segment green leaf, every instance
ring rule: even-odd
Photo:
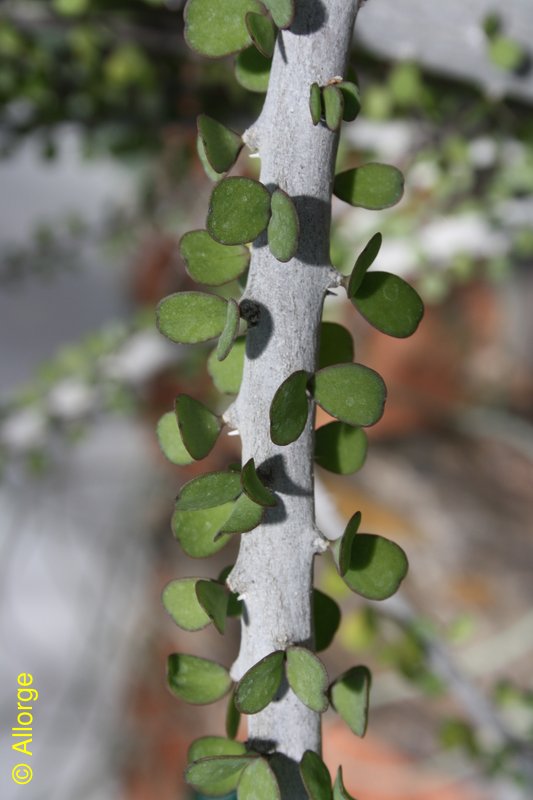
[[[222,666],[212,661],[194,656],[181,654],[173,654],[168,657],[167,668],[167,680],[171,692],[178,697],[190,703],[199,705],[212,703],[224,696],[229,690],[232,684],[231,678],[228,671]]]
[[[518,42],[512,38],[500,35],[496,35],[488,44],[489,57],[493,64],[504,71],[511,72],[518,70],[526,60],[527,54],[523,46]]]
[[[249,754],[237,755],[218,756],[203,758],[194,762],[188,766],[185,772],[185,779],[187,783],[200,792],[213,796],[224,796],[236,789],[242,772],[257,756]]]
[[[307,750],[304,754],[300,763],[300,772],[306,790],[310,800],[332,800],[331,778],[328,769],[320,757],[311,750]]]
[[[263,758],[259,758],[248,765],[240,778],[237,791],[237,800],[280,800],[280,793],[278,784],[275,776],[267,761]]]
[[[252,457],[243,467],[241,475],[242,486],[245,493],[253,502],[263,506],[273,507],[277,504],[277,500],[274,494],[268,489],[264,485],[257,473],[254,461]]]
[[[337,678],[330,688],[330,697],[333,707],[354,733],[361,737],[365,735],[368,719],[368,707],[371,678],[370,670],[363,666],[358,666],[350,669]]]
[[[233,281],[245,272],[248,267],[250,259],[249,249],[243,245],[230,246],[221,244],[214,240],[205,230],[196,230],[185,233],[180,242],[180,254],[185,262],[187,271],[191,278],[197,282],[212,286],[218,286]]]
[[[382,378],[374,371],[360,364],[342,364],[331,366],[317,372],[314,381],[314,396],[317,403],[326,411],[341,421],[354,426],[369,426],[374,424],[382,417],[386,395],[386,389]]]
[[[267,226],[270,216],[270,195],[266,187],[256,180],[242,177],[231,177],[223,180],[215,187],[211,196],[207,222],[208,231],[215,239],[223,244],[234,245],[254,241]]]
[[[226,314],[226,300],[214,295],[197,292],[181,292],[169,296],[161,300],[157,307],[157,325],[161,333],[172,341],[180,343],[196,343],[205,341],[219,336],[225,326]]]
[[[330,131],[335,131],[339,129],[343,118],[344,106],[344,97],[339,87],[335,85],[327,85],[322,90],[323,99],[326,124]]]
[[[264,511],[263,505],[252,501],[246,494],[242,494],[235,503],[231,515],[221,528],[218,535],[229,533],[244,533],[250,531],[259,525],[263,517]]]
[[[89,0],[53,0],[53,11],[63,16],[75,16],[83,14],[87,12],[89,8]]]
[[[283,673],[284,651],[274,651],[262,659],[245,673],[237,685],[235,693],[235,703],[240,712],[247,714],[253,714],[257,713],[267,706],[274,698],[281,684]]]
[[[310,88],[310,95],[309,104],[313,125],[318,125],[322,116],[322,92],[318,83],[314,82]]]
[[[303,704],[312,710],[321,713],[328,708],[328,700],[325,693],[328,685],[327,673],[321,661],[310,651],[303,647],[292,646],[287,649],[286,654],[287,660],[286,671],[288,683],[293,691]]]
[[[338,629],[341,618],[341,612],[337,603],[331,598],[317,589],[313,589],[312,606],[315,647],[317,652],[327,649],[331,643]]]
[[[395,593],[406,574],[408,569],[408,562],[404,552],[397,544],[383,537],[371,534],[358,534],[353,543],[349,566],[343,578],[346,584],[354,591],[366,598],[376,600],[386,599]]]
[[[424,308],[422,301],[416,291],[400,277],[386,272],[374,271],[365,275],[359,287],[351,299],[352,303],[371,325],[384,333],[397,338],[404,338],[414,334],[423,316]]]
[[[240,316],[239,305],[234,299],[230,298],[227,305],[227,315],[225,327],[220,337],[217,347],[217,359],[221,361],[225,360],[231,350],[239,331]]]
[[[224,634],[228,603],[228,595],[223,586],[215,581],[202,579],[197,581],[195,589],[197,598],[200,604],[215,626],[219,633]]]
[[[249,33],[253,43],[259,52],[266,58],[271,59],[273,55],[276,37],[276,30],[270,18],[262,14],[251,12],[246,15],[245,22]]]
[[[228,612],[228,616],[233,616],[237,617],[242,615],[243,602],[239,600],[237,594],[229,590],[227,583],[227,578],[232,570],[234,565],[229,565],[223,569],[218,577],[218,581],[223,584],[228,588],[229,593]]]
[[[361,512],[357,511],[348,522],[342,537],[333,542],[331,545],[340,576],[344,576],[349,568],[351,563],[351,555],[355,537],[359,528],[361,520]]]
[[[235,690],[233,690],[229,699],[226,714],[225,727],[227,736],[233,739],[237,736],[240,723],[241,715],[235,704]]]
[[[244,744],[230,739],[218,736],[204,736],[193,741],[188,750],[187,759],[188,762],[197,761],[200,759],[217,756],[242,755],[246,754],[246,748]]]
[[[191,48],[204,55],[212,57],[219,57],[240,51],[250,43],[250,37],[245,24],[245,13],[260,11],[260,4],[254,0],[226,0],[222,3],[218,0],[189,0],[185,8],[185,37],[188,44]]]
[[[339,766],[333,790],[333,800],[355,800],[347,791],[344,785],[342,772],[342,768],[343,767]]]
[[[189,481],[183,485],[175,505],[177,511],[194,511],[216,507],[235,499],[241,492],[240,477],[238,473],[229,470],[204,474]]]
[[[229,394],[237,394],[241,385],[244,364],[245,348],[245,336],[236,339],[232,349],[226,359],[221,363],[217,358],[216,349],[211,353],[208,359],[207,365],[208,371],[212,378],[216,388],[219,392]]]
[[[271,59],[266,58],[262,53],[253,46],[252,46],[238,54],[235,63],[235,76],[239,84],[249,91],[256,93],[266,93],[270,77]]]
[[[185,394],[181,394],[176,399],[175,403],[177,422],[183,443],[188,453],[196,460],[203,459],[212,449],[218,438],[222,425],[221,420],[199,401]]]
[[[278,445],[287,445],[298,439],[305,427],[309,411],[309,403],[307,395],[307,384],[309,376],[305,371],[296,371],[289,376],[280,386],[277,390],[272,401],[270,409],[270,435],[273,442]]]
[[[335,176],[333,192],[336,196],[353,206],[361,207],[372,210],[378,210],[390,207],[398,203],[403,195],[404,181],[402,173],[396,168],[392,166],[378,163],[369,163],[357,168],[354,168]]]
[[[243,141],[239,135],[211,117],[201,113],[197,120],[198,134],[203,142],[205,154],[212,168],[219,174],[227,172],[234,164],[243,146]]]
[[[319,369],[339,363],[352,362],[354,357],[354,347],[352,337],[349,331],[343,326],[337,323],[323,321],[320,326],[320,339],[318,361]]]
[[[295,11],[295,0],[264,0],[264,4],[268,8],[277,27],[282,29],[287,28],[291,25],[294,19]]]
[[[292,200],[284,191],[277,189],[272,193],[271,206],[271,216],[268,226],[268,242],[270,250],[276,259],[282,262],[288,262],[295,256],[298,247],[299,233],[299,222],[296,209]]]
[[[157,425],[157,435],[160,447],[163,453],[170,462],[177,465],[185,465],[190,464],[193,460],[186,448],[184,444],[179,430],[177,418],[175,413],[171,411],[162,415]]]
[[[345,81],[337,85],[343,96],[344,103],[343,118],[346,121],[351,121],[355,120],[359,113],[361,108],[361,103],[359,90],[357,85],[351,82]]]
[[[199,602],[196,592],[196,585],[199,578],[186,578],[171,581],[163,591],[162,598],[163,606],[180,628],[189,631],[197,631],[207,626],[211,620],[208,614]]]
[[[207,156],[204,142],[200,136],[197,136],[196,146],[197,144],[197,153],[202,166],[207,177],[214,182],[218,182],[223,177],[225,173],[219,173],[214,170]]]
[[[315,460],[321,467],[338,474],[351,474],[359,470],[365,462],[368,444],[366,433],[360,428],[353,427],[342,422],[335,421],[326,424],[315,431]]]
[[[371,238],[357,259],[349,280],[347,291],[348,298],[352,299],[359,287],[367,271],[375,260],[380,250],[382,242],[382,235],[378,232]]]
[[[214,554],[224,547],[229,540],[229,536],[216,537],[223,524],[227,521],[234,507],[234,503],[226,503],[220,506],[196,511],[175,511],[172,518],[172,530],[185,552],[193,558],[204,558]]]

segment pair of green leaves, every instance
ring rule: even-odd
[[[162,597],[164,607],[179,627],[188,631],[198,631],[213,622],[219,633],[223,634],[228,613],[229,594],[220,582],[198,578],[184,578],[172,581],[165,587]]]
[[[253,179],[242,177],[232,177],[221,181],[214,189],[211,197],[207,221],[208,232],[217,241],[225,245],[239,245],[253,241],[266,230],[269,246],[276,259],[283,262],[289,261],[297,251],[299,235],[299,225],[298,216],[293,201],[284,191],[278,188],[271,195],[264,185]]]
[[[262,659],[245,673],[237,685],[235,693],[235,704],[241,713],[256,714],[266,707],[276,696],[282,683],[284,671],[289,685],[301,702],[316,712],[324,712],[329,704],[326,696],[327,684],[327,673],[321,661],[309,649],[293,646],[284,651],[274,651]]]
[[[368,243],[357,259],[347,284],[348,298],[366,320],[378,330],[393,337],[406,338],[415,332],[423,316],[423,303],[416,291],[407,283],[396,275],[380,271],[367,272],[379,253],[382,239],[378,232]]]
[[[309,104],[312,120],[315,127],[323,118],[329,130],[334,131],[339,130],[342,120],[353,121],[360,111],[361,105],[359,90],[356,84],[349,81],[337,81],[321,87],[316,83],[311,84]]]
[[[185,773],[186,781],[197,790],[208,795],[221,796],[237,790],[237,800],[279,800],[280,794],[277,780],[267,760],[254,753],[246,752],[245,746],[240,743],[220,737],[203,737],[192,744],[188,754],[190,763]]]
[[[175,412],[166,412],[158,422],[157,434],[161,448],[166,457],[174,464],[183,465],[190,463],[194,460],[200,460],[207,456],[216,442],[222,427],[222,421],[201,402],[185,394],[181,394],[175,400]]]
[[[342,773],[342,767],[339,767],[335,783],[332,791],[330,774],[324,762],[317,754],[312,751],[308,750],[304,754],[300,763],[300,773],[307,793],[310,800],[354,800],[345,788]]]
[[[357,427],[373,425],[382,417],[386,395],[386,389],[382,379],[376,372],[360,364],[336,364],[323,368],[311,376],[306,371],[298,371],[290,375],[277,390],[272,401],[270,411],[270,429],[272,441],[279,445],[287,445],[299,438],[306,424],[309,410],[308,392],[312,394],[314,401],[330,414],[346,424]]]

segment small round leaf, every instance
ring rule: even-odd
[[[190,703],[199,705],[212,703],[224,696],[230,689],[232,681],[228,671],[222,666],[212,661],[194,656],[181,654],[173,654],[168,657],[167,668],[167,679],[169,687],[173,694]]]
[[[196,595],[199,603],[215,626],[219,633],[224,634],[228,603],[228,595],[223,586],[215,581],[201,579],[197,581],[195,588]]]
[[[354,357],[354,347],[352,337],[349,331],[343,326],[337,323],[323,321],[320,326],[320,333],[318,363],[320,369],[334,364],[352,362]]]
[[[238,303],[234,299],[230,298],[227,305],[227,317],[225,327],[220,337],[217,347],[217,359],[221,361],[225,360],[231,350],[239,331],[240,315]]]
[[[351,474],[359,470],[363,465],[366,458],[368,443],[367,436],[363,429],[350,426],[342,422],[335,421],[327,424],[316,430],[315,435],[315,460],[321,467],[338,474]]]
[[[273,56],[276,37],[276,30],[270,18],[262,14],[250,12],[246,15],[245,21],[247,28],[253,43],[259,52],[265,57],[269,59]]]
[[[265,657],[247,671],[237,685],[235,693],[235,703],[240,712],[247,714],[253,714],[257,713],[267,706],[274,698],[280,686],[283,675],[283,664],[285,655],[283,651],[275,651]]]
[[[308,374],[304,371],[298,371],[293,373],[280,385],[275,394],[270,407],[270,433],[272,441],[278,445],[287,445],[298,439],[305,427],[309,411],[309,405],[307,391]]]
[[[354,733],[361,737],[365,735],[368,719],[368,708],[371,677],[370,671],[365,666],[358,666],[350,669],[341,675],[330,687],[330,696],[333,707]]]
[[[341,618],[341,612],[337,603],[331,598],[317,589],[313,589],[312,606],[315,648],[317,652],[323,651],[329,647],[338,629]]]
[[[264,0],[264,3],[270,12],[275,23],[281,29],[287,28],[292,24],[295,13],[295,0]]]
[[[244,364],[245,348],[245,338],[244,336],[237,339],[226,359],[221,363],[217,358],[216,349],[211,353],[208,359],[207,366],[209,372],[218,391],[227,394],[237,394],[241,385]]]
[[[234,507],[234,503],[226,503],[222,506],[194,511],[175,511],[172,517],[172,530],[185,552],[193,558],[204,558],[214,554],[224,547],[229,540],[229,536],[216,537],[219,530],[229,517]]]
[[[337,85],[329,85],[324,87],[322,91],[326,124],[331,131],[335,131],[339,129],[343,118],[344,106],[344,97],[342,92]]]
[[[348,568],[343,578],[344,582],[355,592],[369,599],[378,600],[384,600],[395,593],[406,574],[408,569],[408,562],[404,551],[395,543],[383,537],[371,534],[357,534],[354,539]]]
[[[235,76],[239,84],[249,91],[263,94],[267,92],[270,75],[271,63],[271,59],[266,58],[256,47],[252,46],[238,54],[235,63]]]
[[[296,209],[292,200],[284,191],[277,189],[272,193],[271,206],[271,216],[268,226],[268,242],[270,250],[276,259],[282,262],[288,262],[295,256],[298,247],[299,231],[299,222]]]
[[[374,210],[380,210],[393,206],[403,197],[404,181],[402,173],[395,167],[388,165],[376,163],[369,163],[357,168],[351,169],[336,176],[334,182],[334,193],[337,197],[354,206]]]
[[[207,156],[204,140],[199,136],[197,136],[197,153],[202,166],[207,177],[214,182],[218,182],[223,177],[225,173],[219,173],[214,170]]]
[[[205,154],[212,168],[218,173],[227,172],[234,164],[243,146],[243,141],[239,135],[211,117],[201,113],[197,120],[198,134],[203,142]]]
[[[197,631],[207,626],[212,621],[199,602],[196,593],[196,585],[199,578],[185,578],[171,581],[163,591],[162,598],[163,606],[180,628],[189,631]]]
[[[179,430],[177,418],[175,413],[171,411],[164,414],[157,423],[157,435],[160,447],[163,453],[170,462],[177,465],[186,465],[192,463],[193,459],[185,447]]]
[[[205,758],[223,755],[227,756],[232,755],[243,755],[247,752],[244,744],[230,739],[218,736],[204,736],[193,741],[189,747],[186,761],[190,762]]]
[[[221,244],[214,240],[205,230],[196,230],[185,233],[180,242],[180,254],[185,262],[187,271],[191,278],[200,283],[213,286],[223,285],[237,278],[245,272],[248,267],[250,259],[249,249],[243,245],[230,246]]]
[[[182,487],[175,505],[176,511],[193,511],[220,506],[236,498],[241,492],[240,475],[233,471],[229,470],[204,474],[187,482]]]
[[[254,0],[224,0],[224,4],[217,0],[189,0],[185,9],[185,38],[190,47],[202,54],[211,57],[219,57],[240,51],[250,43],[250,37],[245,24],[245,13],[260,11],[260,4]]]
[[[215,239],[223,244],[235,245],[253,241],[267,227],[270,216],[270,195],[265,186],[253,179],[241,177],[231,177],[223,180],[215,187],[211,196],[207,222],[208,231]],[[225,318],[219,332],[224,328]]]
[[[320,122],[322,115],[322,92],[318,83],[314,82],[310,88],[310,98],[309,103],[312,121],[315,126]]]
[[[360,93],[357,85],[351,82],[343,82],[338,84],[338,88],[342,93],[344,101],[343,119],[346,121],[353,121],[359,114],[361,107]]]
[[[367,271],[375,260],[380,250],[382,242],[382,235],[378,232],[372,237],[358,257],[348,282],[347,293],[349,299],[353,298],[361,283]]]
[[[176,399],[175,403],[177,420],[181,437],[186,449],[194,459],[199,460],[207,456],[216,442],[222,426],[220,419],[199,401],[185,394],[181,394]]]
[[[160,301],[157,307],[157,324],[161,333],[172,341],[180,343],[198,343],[219,336],[224,328],[226,320],[226,300],[215,295],[197,292],[181,292],[169,296]]]
[[[423,316],[424,308],[422,301],[416,291],[406,282],[398,276],[384,272],[374,271],[365,275],[359,287],[351,299],[352,303],[371,325],[380,331],[393,337],[404,338],[414,334]]]
[[[351,555],[355,537],[359,528],[361,520],[361,512],[357,511],[351,518],[348,523],[342,536],[332,543],[332,549],[340,576],[344,576],[349,568],[351,561]]]
[[[237,791],[237,800],[280,800],[280,793],[278,784],[274,773],[268,763],[264,758],[258,758],[247,766],[240,778]]]
[[[287,649],[287,659],[286,672],[289,685],[301,702],[312,710],[322,714],[328,706],[328,700],[325,692],[328,684],[327,673],[321,661],[308,649],[294,646]]]
[[[267,506],[272,507],[276,505],[277,501],[275,495],[268,489],[264,485],[256,471],[254,460],[252,457],[245,465],[242,470],[241,477],[242,486],[244,491],[251,501],[262,506]]]
[[[244,492],[237,500],[234,505],[231,515],[221,528],[218,535],[230,533],[243,533],[251,531],[259,525],[263,517],[264,511],[264,506],[252,501]]]
[[[307,750],[304,754],[300,763],[300,772],[306,790],[310,800],[332,800],[331,778],[328,769],[320,757],[311,750]]]
[[[342,364],[331,366],[317,372],[314,381],[314,397],[317,403],[326,411],[341,421],[354,426],[369,426],[374,424],[382,417],[386,395],[386,389],[382,378],[374,371],[360,364]]]
[[[204,794],[221,797],[226,795],[236,789],[243,770],[258,757],[248,754],[241,755],[225,755],[202,758],[191,763],[187,768],[185,774],[185,779],[188,784]]]

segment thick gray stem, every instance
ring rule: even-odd
[[[318,330],[326,288],[338,284],[338,275],[329,264],[329,238],[331,191],[338,137],[322,124],[313,127],[309,109],[309,91],[313,81],[323,85],[333,78],[344,75],[359,0],[298,0],[296,19],[290,31],[280,32],[273,62],[269,88],[262,115],[244,138],[262,157],[261,180],[266,186],[283,188],[295,201],[300,219],[300,242],[297,256],[286,264],[275,260],[264,240],[257,241],[254,248],[245,300],[257,305],[258,323],[247,334],[247,353],[241,390],[231,412],[231,422],[240,429],[244,464],[251,456],[276,491],[279,501],[260,527],[242,536],[239,557],[228,582],[245,600],[241,649],[231,674],[236,679],[271,651],[312,641],[311,600],[314,555],[324,547],[314,523],[313,474],[313,414],[299,440],[285,448],[273,445],[269,433],[269,408],[276,389],[295,370],[315,370]],[[260,713],[249,717],[249,739],[268,750],[275,750],[297,763],[307,748],[320,753],[320,717],[300,703],[285,687],[280,698]],[[294,775],[284,769],[284,796],[296,800],[307,796]]]

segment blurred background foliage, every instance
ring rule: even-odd
[[[361,505],[371,522],[402,534],[413,565],[414,580],[399,605],[351,607],[329,567],[320,572],[318,584],[343,606],[343,622],[330,658],[334,670],[350,652],[371,664],[376,672],[376,731],[416,766],[430,761],[452,787],[450,795],[407,783],[406,796],[422,790],[424,798],[530,798],[532,785],[533,691],[525,660],[533,648],[528,575],[516,573],[533,553],[523,526],[531,522],[530,485],[533,438],[531,430],[531,262],[533,255],[533,116],[527,100],[491,95],[470,83],[427,71],[417,60],[387,61],[357,44],[352,57],[364,103],[360,119],[343,130],[338,164],[345,167],[372,159],[392,162],[406,173],[406,197],[398,208],[379,216],[333,204],[332,263],[345,274],[351,270],[356,253],[378,227],[384,233],[383,264],[414,281],[427,304],[426,321],[412,344],[383,342],[351,317],[340,298],[328,298],[326,316],[344,321],[356,335],[358,359],[377,366],[389,383],[390,409],[373,438],[368,477],[334,481],[320,474],[334,501],[339,524]],[[67,137],[74,136],[80,160],[111,159],[132,175],[129,195],[87,220],[79,210],[55,216],[52,182],[49,214],[25,240],[0,242],[0,288],[13,299],[24,283],[61,281],[61,275],[84,273],[95,260],[118,271],[125,312],[76,341],[68,341],[22,386],[9,386],[0,404],[0,458],[7,487],[22,479],[27,487],[55,470],[57,455],[112,413],[142,419],[154,444],[153,425],[183,387],[222,410],[203,363],[208,350],[171,348],[153,332],[153,308],[161,295],[192,285],[177,254],[178,239],[187,229],[203,226],[210,188],[196,157],[196,116],[203,110],[240,132],[260,113],[262,94],[248,92],[235,81],[232,60],[200,60],[185,48],[182,33],[182,0],[0,0],[0,155],[7,163],[29,143],[51,167],[61,159]],[[158,773],[157,797],[175,797],[188,727],[203,729],[187,716],[158,717],[167,701],[149,651],[152,644],[162,654],[175,647],[174,633],[162,626],[155,597],[144,661],[130,692],[134,732],[152,730],[154,741],[137,765],[138,741],[121,763],[123,797],[155,797],[153,774]],[[501,71],[528,76],[528,50],[506,32],[505,19],[491,13],[478,20],[487,44],[487,59]],[[167,539],[168,493],[152,511],[155,586],[175,576],[177,554]],[[508,663],[479,681],[460,648],[483,651],[479,642],[488,636],[497,652],[503,647],[497,630],[514,628]],[[447,552],[463,526],[474,531],[472,551]],[[193,467],[168,471],[159,463],[161,487],[183,480]],[[227,440],[212,458],[214,467],[237,453],[235,440]],[[360,792],[360,800],[404,798],[370,786]],[[422,475],[445,487],[424,505]],[[255,176],[258,163],[242,154],[238,168]],[[406,530],[430,530],[426,544]],[[412,466],[412,482],[404,487],[405,464]],[[506,545],[493,544],[505,527]],[[504,609],[492,627],[487,617]],[[432,612],[421,614],[432,596]],[[448,761],[447,750],[461,754]],[[446,562],[437,575],[435,562]],[[498,494],[498,511],[490,504]]]

